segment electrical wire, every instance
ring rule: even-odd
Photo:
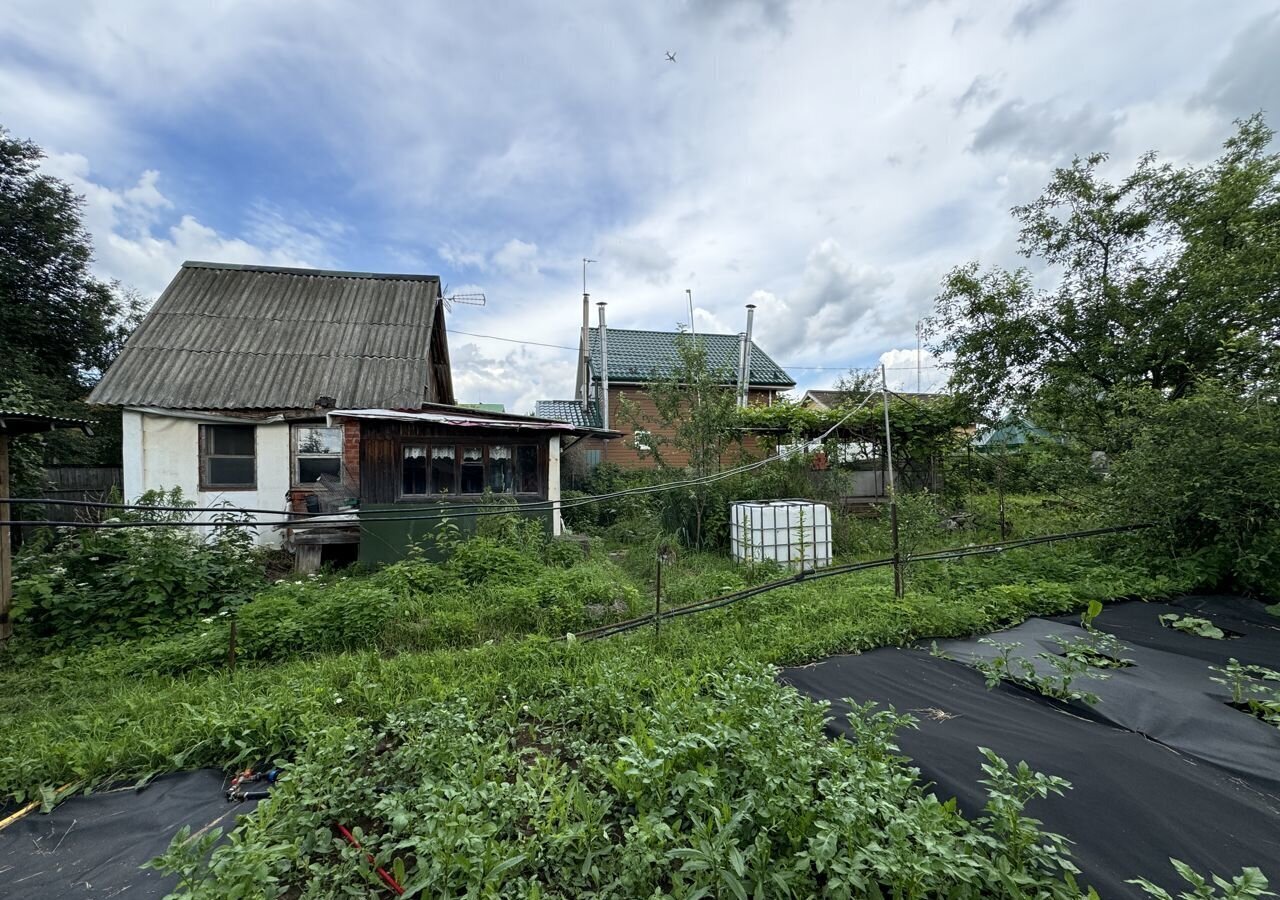
[[[792,576],[729,594],[663,610],[659,613],[638,617],[573,634],[572,639],[587,641],[611,636],[651,625],[657,620],[664,620],[718,608],[771,591],[809,581],[839,576],[857,571],[893,566],[894,558],[884,558],[815,570],[804,570]],[[1135,531],[1152,527],[1150,523],[1141,523],[996,542],[989,544],[935,551],[905,557],[904,562],[918,562],[939,561],[1003,552],[1009,550],[1066,540],[1080,539]]]
[[[243,525],[256,527],[307,526],[310,518],[318,527],[348,527],[357,525],[363,528],[366,523],[392,521],[438,521],[454,518],[466,512],[467,516],[504,515],[514,512],[539,512],[570,509],[621,497],[659,493],[684,487],[709,484],[757,469],[801,452],[800,448],[792,448],[773,456],[709,475],[578,498],[540,501],[519,505],[516,510],[491,503],[460,504],[443,509],[438,505],[361,512],[356,520],[335,519],[333,513],[297,514],[303,517],[271,520],[256,519]],[[243,523],[193,520],[128,522],[116,521],[90,523],[70,521],[28,520],[8,520],[0,524],[16,526],[78,527],[94,529],[141,527],[234,527]],[[223,506],[200,508],[101,503],[94,501],[63,503],[42,498],[14,498],[8,502],[45,503],[51,505],[80,505],[97,508],[151,511],[238,513],[263,512],[272,515],[295,515],[279,510],[260,510]],[[805,442],[802,446],[806,448],[822,443],[871,399],[871,394],[818,437]],[[434,513],[430,515],[405,515],[420,511]],[[393,512],[397,515],[380,515],[384,512]]]

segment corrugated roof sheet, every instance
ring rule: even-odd
[[[198,409],[311,408],[319,397],[332,397],[339,406],[413,405],[425,399],[431,330],[440,293],[437,276],[380,274],[187,262],[162,294],[88,399],[101,404]]]
[[[15,435],[49,431],[61,428],[77,428],[88,432],[90,423],[85,420],[10,409],[0,409],[0,434]]]
[[[596,401],[590,401],[588,411],[584,412],[581,401],[573,400],[540,400],[535,402],[535,415],[540,418],[566,422],[580,428],[602,428],[602,423],[600,410]]]
[[[678,332],[666,332],[618,329],[610,327],[608,331],[608,374],[611,382],[626,383],[646,382],[669,376],[680,360],[677,345]],[[732,382],[737,376],[740,339],[737,335],[715,334],[698,334],[695,339],[705,348],[709,366],[714,370],[730,373]],[[794,387],[795,381],[752,340],[751,385],[765,387]],[[596,369],[593,377],[599,380],[600,349],[598,328],[590,328],[589,333],[590,356]]]

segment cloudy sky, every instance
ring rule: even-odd
[[[1014,262],[1010,206],[1036,197],[1052,169],[1074,155],[1105,149],[1120,170],[1149,148],[1179,163],[1211,159],[1236,118],[1264,108],[1280,123],[1280,12],[1271,0],[1108,2],[1089,0],[810,2],[779,0],[619,3],[70,2],[7,0],[0,24],[0,126],[47,149],[47,168],[83,192],[99,273],[155,297],[185,259],[438,274],[455,290],[484,290],[486,308],[456,307],[450,318],[455,384],[460,400],[502,402],[523,413],[538,399],[572,394],[573,352],[548,345],[576,346],[584,256],[593,300],[607,300],[610,326],[669,329],[688,319],[685,289],[692,289],[698,331],[739,332],[746,302],[757,303],[756,341],[805,387],[825,387],[845,369],[888,362],[898,383],[915,387],[914,331],[946,269],[965,261]]]

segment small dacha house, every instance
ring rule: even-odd
[[[295,513],[330,514],[310,525],[278,529],[266,523],[256,531],[260,544],[285,543],[307,554],[306,568],[319,562],[322,547],[359,544],[361,557],[384,560],[402,554],[415,522],[380,523],[373,539],[358,512],[375,506],[475,504],[481,498],[540,504],[549,527],[558,531],[560,441],[586,433],[570,425],[455,405],[440,280],[432,275],[386,274],[186,262],[162,294],[90,396],[91,402],[122,407],[124,493],[132,500],[146,492],[178,488],[201,509],[221,504],[266,511],[251,518],[270,523]]]

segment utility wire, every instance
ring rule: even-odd
[[[833,577],[859,571],[890,566],[895,562],[892,557],[815,570],[803,570],[793,576],[725,595],[664,610],[656,616],[651,614],[572,634],[573,639],[585,641],[607,637],[652,625],[656,619],[668,619],[718,608],[771,591],[809,581]],[[1134,531],[1152,527],[1148,522],[996,542],[989,544],[943,550],[909,556],[908,562],[941,561],[994,553],[1065,540],[1080,539]]]
[[[540,501],[520,505],[515,509],[492,503],[459,504],[443,508],[438,504],[424,507],[405,507],[389,510],[375,510],[362,513],[357,520],[338,519],[334,513],[305,513],[302,518],[289,518],[241,523],[186,520],[179,521],[109,522],[86,523],[73,521],[15,520],[0,523],[15,526],[77,527],[102,529],[136,527],[219,527],[301,525],[312,523],[320,527],[342,527],[378,521],[436,521],[453,518],[464,512],[469,515],[504,515],[516,512],[537,512],[570,509],[621,497],[659,493],[684,487],[708,484],[751,471],[795,455],[805,448],[821,444],[871,399],[871,394],[818,437],[805,442],[801,447],[787,449],[774,456],[709,475],[578,498]],[[227,505],[201,508],[190,507],[100,503],[95,501],[58,501],[45,498],[13,498],[7,502],[79,506],[153,512],[212,512],[222,514],[261,512],[270,515],[292,515],[285,511],[242,508]],[[402,515],[422,511],[435,515]],[[397,515],[382,515],[386,511]]]

